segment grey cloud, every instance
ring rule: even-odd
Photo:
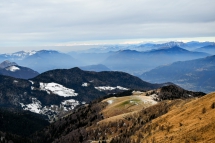
[[[104,40],[138,38],[159,38],[184,37],[215,36],[215,19],[214,15],[215,11],[215,4],[214,0],[194,0],[196,1],[184,0],[177,1],[169,0],[98,0],[36,0],[38,1],[30,0],[27,1],[23,0],[0,0],[0,17],[1,21],[0,26],[0,40],[4,45],[16,43],[36,44],[53,43],[75,41]]]

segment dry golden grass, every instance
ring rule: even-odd
[[[133,96],[119,97],[118,98],[114,97],[103,100],[102,102],[110,102],[102,111],[104,119],[98,122],[92,126],[86,129],[89,131],[94,131],[98,130],[100,134],[106,132],[107,143],[112,139],[121,137],[119,141],[128,137],[130,142],[155,143],[190,143],[194,142],[205,143],[215,143],[215,93],[212,93],[200,98],[193,98],[184,100],[180,99],[174,100],[169,100],[163,101],[153,106],[154,105],[143,101],[151,101],[153,97],[147,96],[143,96],[147,93],[134,93]],[[94,140],[95,142],[99,142],[98,141]]]
[[[142,133],[140,134],[144,137],[141,141],[144,143],[151,142],[162,143],[166,143],[170,142],[175,143],[189,143],[193,142],[210,143],[214,143],[215,141],[215,107],[214,109],[215,101],[215,93],[211,93],[205,96],[191,101],[174,108],[166,114],[160,117],[155,119],[150,123],[148,123],[135,134],[137,134]],[[149,129],[146,133],[144,129]]]

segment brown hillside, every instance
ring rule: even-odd
[[[185,92],[179,92],[173,88],[165,90],[164,94],[171,98],[175,97],[180,99],[168,100],[163,100],[159,102],[152,100],[160,96],[161,90],[142,92],[133,92],[133,95],[129,96],[120,96],[110,97],[103,100],[97,100],[87,105],[78,108],[63,118],[52,124],[40,132],[36,133],[33,137],[37,142],[56,143],[74,142],[93,143],[105,142],[110,143],[145,143],[158,142],[162,143],[171,142],[175,143],[201,142],[213,142],[215,135],[214,133],[215,125],[214,121],[215,117],[215,93],[210,94],[200,98],[193,96],[187,96],[190,98],[184,98]]]
[[[194,142],[211,143],[215,143],[215,93],[211,93],[203,97],[196,99],[170,111],[166,114],[160,117],[155,119],[150,123],[148,123],[138,131],[134,135],[141,134],[142,137],[141,142],[145,143],[149,142],[164,143],[170,142],[177,143],[189,143]],[[133,136],[133,139],[137,139],[137,136]]]

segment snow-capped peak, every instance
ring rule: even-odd
[[[162,47],[171,48],[175,46],[176,46],[180,47],[184,45],[184,43],[182,42],[174,41],[170,41],[170,42],[162,44],[161,43]]]
[[[20,57],[24,57],[33,55],[38,51],[31,50],[33,51],[21,51],[11,54],[12,55]]]
[[[12,58],[19,58],[17,59],[21,60],[29,56],[33,55],[37,53],[37,51],[33,50],[31,51],[21,51],[13,53],[7,54],[4,55],[11,57]]]

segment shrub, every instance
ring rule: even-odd
[[[202,110],[203,115],[205,112],[206,114],[206,110],[205,106]]]
[[[215,108],[215,102],[213,102],[211,106],[212,110],[213,109]]]

